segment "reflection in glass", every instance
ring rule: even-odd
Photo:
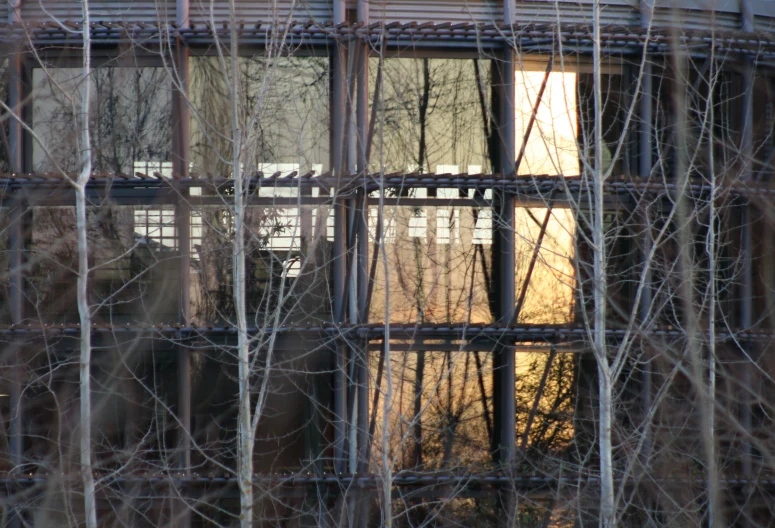
[[[171,111],[170,82],[166,70],[158,68],[102,67],[94,70],[89,79],[92,91],[91,106],[89,110],[93,171],[98,172],[133,174],[137,170],[145,172],[150,162],[151,172],[162,171],[162,164],[170,165],[171,147]],[[73,125],[78,123],[80,108],[80,89],[85,81],[79,68],[35,68],[33,72],[33,129],[37,138],[33,143],[33,165],[35,171],[78,171],[82,167],[79,151],[80,131]]]
[[[379,102],[379,121],[375,125],[375,132],[371,154],[371,168],[375,171],[396,172],[413,171],[442,173],[485,172],[490,170],[485,123],[489,117],[488,98],[490,81],[488,63],[479,60],[391,58],[382,61],[382,82]],[[370,93],[374,93],[380,63],[379,59],[371,59],[369,67],[371,78]]]
[[[491,462],[491,443],[494,419],[492,352],[465,349],[462,343],[442,340],[424,340],[427,347],[448,348],[448,351],[427,351],[418,343],[412,352],[392,352],[391,357],[392,395],[390,402],[388,453],[398,469],[419,469],[428,470],[487,467]],[[555,464],[572,440],[574,433],[573,414],[574,354],[563,351],[551,351],[545,346],[533,345],[521,348],[517,356],[517,402],[517,446],[522,457],[530,453],[530,461],[538,469],[547,470]],[[381,442],[384,410],[381,398],[385,398],[384,353],[380,351],[371,355],[371,376],[379,391],[377,407],[370,409],[376,430],[371,463],[378,465],[384,446]]]
[[[89,225],[89,261],[91,268],[88,288],[95,323],[108,322],[115,324],[138,322],[161,324],[175,322],[177,315],[177,241],[173,225],[169,225],[171,209],[119,206],[89,207],[87,214]],[[27,307],[25,309],[28,320],[37,323],[73,323],[79,320],[75,296],[77,256],[75,207],[32,207],[32,237],[26,254],[29,271],[25,274]]]
[[[315,57],[281,57],[270,60],[257,56],[240,58],[240,94],[242,98],[238,103],[238,115],[232,117],[231,100],[226,78],[217,57],[192,57],[190,62],[191,74],[191,160],[194,172],[224,177],[232,173],[229,164],[232,160],[232,129],[235,118],[243,131],[241,162],[243,169],[249,172],[261,171],[265,174],[316,171],[320,173],[328,167],[329,103],[328,59]]]
[[[546,78],[545,90],[536,112],[536,119],[525,146],[524,156],[518,170],[519,175],[577,175],[579,171],[579,156],[576,138],[578,127],[576,96],[577,74],[572,72],[551,72],[547,78],[543,69],[537,70],[524,69],[517,71],[515,78],[516,132],[516,148],[519,153],[524,140],[542,84]]]
[[[492,280],[492,222],[491,209],[441,206],[435,207],[388,206],[383,211],[385,243],[390,272],[391,299],[390,303],[391,321],[397,323],[423,322],[428,323],[457,322],[488,323],[494,320],[491,310],[493,289],[498,287]],[[519,208],[515,210],[516,282],[519,291],[535,258],[519,319],[520,323],[566,323],[572,319],[576,280],[572,261],[574,254],[575,221],[569,209],[552,208],[544,236],[539,237],[547,208]],[[386,280],[383,266],[376,266],[370,321],[383,321]],[[371,238],[377,235],[378,207],[372,206],[368,215]],[[534,253],[540,237],[540,249]]]
[[[325,233],[314,229],[312,223],[316,210],[301,208],[249,206],[246,211],[246,249],[248,320],[249,326],[301,324],[330,319],[330,301],[328,297],[327,273],[330,245],[324,238]],[[191,297],[193,318],[199,324],[233,324],[235,311],[233,293],[232,252],[235,235],[233,213],[227,207],[205,206],[195,209],[192,225],[192,254]],[[271,190],[274,195],[283,189],[262,189],[261,193]],[[280,310],[279,320],[273,319],[276,308]]]
[[[228,81],[216,57],[192,57],[191,62],[191,160],[194,173],[204,176],[231,177],[233,158],[233,128],[236,123],[243,131],[239,167],[249,175],[261,171],[266,177],[279,172],[281,176],[312,171],[321,174],[328,167],[329,101],[328,59],[313,57],[282,57],[271,59],[258,56],[240,58],[240,97],[237,114],[233,115]],[[247,196],[246,243],[249,325],[259,326],[273,321],[272,312],[278,308],[282,315],[276,323],[282,325],[325,319],[330,310],[325,281],[329,244],[326,240],[329,205],[311,206],[292,203],[299,197],[298,189],[266,186]],[[193,274],[191,301],[195,320],[203,324],[223,323],[234,320],[232,262],[234,231],[233,213],[228,206],[232,199],[227,192],[221,194],[224,206],[194,206],[192,222]],[[204,187],[199,195],[212,196],[216,191]],[[261,207],[252,200],[262,200]]]

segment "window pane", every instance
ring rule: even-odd
[[[372,170],[391,172],[415,171],[449,173],[490,171],[490,166],[483,116],[489,116],[489,62],[476,60],[392,58],[382,61],[382,85],[378,105],[381,112],[379,120],[375,125],[375,132],[370,161]],[[380,63],[378,59],[371,59],[369,69],[371,80],[371,94],[375,89]]]
[[[576,142],[578,123],[576,103],[576,93],[577,75],[572,72],[550,72],[543,95],[536,112],[536,118],[525,148],[524,155],[517,174],[577,175],[579,171],[579,155]],[[520,150],[530,122],[540,89],[546,76],[545,70],[518,70],[515,77],[516,133],[516,150]]]
[[[171,113],[170,82],[167,72],[161,68],[127,68],[101,67],[95,69],[89,79],[92,91],[89,119],[92,147],[93,171],[132,174],[137,171],[150,173],[157,172],[167,175],[171,172]],[[53,68],[46,70],[37,67],[33,72],[33,85],[36,95],[33,101],[33,129],[43,144],[33,141],[33,163],[35,171],[78,171],[81,167],[79,152],[80,131],[73,127],[80,109],[80,91],[85,81],[79,68]]]
[[[286,175],[293,171],[306,172],[314,169],[319,173],[328,168],[329,102],[328,58],[314,57],[281,57],[269,60],[261,56],[240,58],[242,99],[239,103],[239,123],[245,132],[241,168],[250,172],[261,171],[268,175],[277,172]],[[191,160],[194,171],[223,177],[232,174],[232,115],[229,91],[217,57],[192,57],[190,61],[191,75],[190,89],[192,104],[191,139]]]

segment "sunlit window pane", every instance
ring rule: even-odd
[[[540,104],[537,109],[535,122],[526,145],[524,156],[518,170],[518,174],[575,175],[579,173],[579,155],[576,140],[578,122],[576,96],[577,74],[573,72],[550,72]],[[516,73],[515,83],[516,127],[516,147],[518,152],[522,145],[539,92],[546,75],[544,71],[521,70]]]

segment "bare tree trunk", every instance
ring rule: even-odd
[[[89,4],[88,0],[83,0],[83,43],[81,101],[78,123],[80,130],[81,171],[75,184],[77,223],[78,269],[77,286],[77,303],[80,321],[80,360],[79,367],[80,389],[80,452],[81,472],[84,494],[85,521],[87,528],[97,528],[95,496],[95,485],[92,464],[91,433],[92,410],[91,405],[91,380],[90,376],[91,358],[91,317],[88,296],[88,276],[89,272],[88,251],[88,228],[86,208],[86,187],[92,171],[92,157],[89,124],[91,57]]]
[[[231,100],[230,115],[232,130],[232,171],[234,183],[234,242],[232,247],[233,291],[238,337],[237,343],[239,399],[238,418],[238,483],[240,502],[240,527],[251,528],[253,515],[253,456],[254,446],[251,413],[250,388],[251,367],[249,353],[249,338],[247,332],[245,243],[245,212],[243,180],[241,157],[243,146],[242,125],[240,109],[240,73],[238,51],[238,36],[237,24],[231,23],[229,96]],[[229,3],[231,21],[236,20],[236,9],[234,0]]]
[[[594,202],[593,206],[594,298],[594,338],[593,347],[598,369],[599,401],[599,460],[601,482],[600,525],[605,528],[616,526],[611,433],[613,398],[611,372],[607,353],[606,334],[607,300],[606,254],[604,224],[604,184],[602,118],[603,111],[600,54],[600,0],[595,0],[593,24],[594,128],[594,164],[592,169]]]

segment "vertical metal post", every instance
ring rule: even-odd
[[[9,57],[8,71],[9,81],[9,105],[16,115],[24,119],[25,111],[23,105],[26,89],[23,60],[20,53],[15,53]],[[9,162],[11,173],[21,173],[28,169],[25,165],[25,132],[21,122],[12,118],[8,123],[9,155]]]
[[[182,39],[178,36],[174,50],[174,61],[177,74],[177,83],[172,90],[172,103],[173,143],[172,147],[173,173],[176,178],[187,178],[189,174],[189,159],[190,115],[188,101],[189,63],[189,52]],[[176,185],[175,223],[178,246],[178,323],[182,326],[188,326],[190,322],[190,258],[191,208],[189,200],[189,189]],[[179,343],[177,349],[178,391],[177,413],[180,424],[178,432],[178,457],[177,462],[179,471],[185,475],[191,474],[191,402],[192,396],[190,351],[183,343]],[[174,515],[176,525],[185,526],[190,525],[190,515],[185,505],[174,501],[174,509],[180,508]],[[187,2],[178,0],[178,23],[187,22],[188,17]],[[179,340],[184,337],[178,334]]]
[[[626,147],[622,151],[622,162],[623,174],[630,177],[637,174],[638,167],[635,165],[638,158],[637,151],[638,142],[633,139],[638,137],[632,132],[634,128],[631,124],[629,128],[621,130]],[[622,108],[626,109],[635,104],[638,94],[633,93],[637,80],[634,75],[639,69],[631,63],[624,63],[621,68],[621,76]]]
[[[331,130],[331,164],[335,178],[342,178],[345,169],[346,159],[344,155],[346,96],[345,84],[346,72],[346,47],[337,41],[332,58],[331,101],[330,108]],[[332,306],[334,323],[339,324],[346,322],[346,306],[345,291],[347,256],[347,218],[345,202],[338,195],[339,187],[334,198],[334,233],[332,262],[333,276]],[[333,418],[334,422],[334,462],[336,473],[342,473],[345,468],[345,451],[347,400],[346,345],[341,339],[337,345],[335,359],[333,380],[334,384]],[[345,20],[345,0],[334,0],[334,24],[342,24]]]
[[[9,257],[9,291],[11,318],[13,325],[21,325],[24,320],[24,280],[23,276],[25,228],[24,224],[26,204],[20,201],[15,203],[10,213],[10,225],[8,229]],[[10,398],[11,419],[10,428],[10,443],[11,459],[15,469],[19,470],[23,462],[24,442],[24,408],[22,398],[22,382],[24,375],[22,367],[24,361],[21,345],[14,344],[11,354],[16,363],[11,383]]]
[[[494,284],[497,292],[496,317],[498,322],[508,324],[512,322],[515,312],[515,199],[513,194],[496,187],[494,191],[493,218],[493,273],[496,279]],[[516,442],[515,347],[509,344],[498,345],[493,354],[493,369],[494,423],[492,443],[493,454],[497,462],[510,472],[515,458]],[[495,95],[497,99],[497,128],[498,169],[505,177],[514,176],[516,171],[515,51],[508,45],[503,53],[503,60],[495,69]],[[503,511],[502,521],[507,526],[513,525],[512,515],[514,503],[514,496],[510,486],[504,486],[501,490],[500,500]]]
[[[27,204],[22,201],[17,201],[10,213],[10,225],[8,230],[9,256],[9,289],[11,320],[14,325],[22,325],[24,318],[24,279],[23,275],[25,227],[24,223]],[[23,382],[25,378],[23,348],[12,336],[12,345],[9,351],[10,359],[15,362],[10,383],[10,425],[9,429],[10,445],[10,456],[13,472],[22,472],[24,460],[24,431],[25,415],[24,402],[22,396]],[[16,528],[23,525],[23,511],[10,500],[10,528]]]
[[[740,315],[740,327],[744,330],[750,330],[753,321],[752,314],[752,297],[753,293],[752,274],[752,230],[751,223],[753,216],[751,212],[752,204],[746,200],[741,206],[742,253]],[[752,178],[753,138],[753,106],[754,68],[750,58],[745,58],[742,80],[741,119],[741,145],[740,154],[742,158],[742,179],[749,182]],[[752,370],[751,360],[754,352],[752,343],[744,343],[742,403],[742,412],[741,421],[746,433],[750,435],[752,427],[751,404]],[[743,474],[746,479],[750,479],[753,473],[752,462],[752,448],[750,442],[746,440],[743,447]]]
[[[493,238],[494,262],[497,266],[498,311],[497,316],[498,321],[507,324],[513,320],[515,308],[515,200],[512,194],[503,190],[497,193],[493,214]],[[494,402],[495,416],[497,424],[493,446],[496,459],[503,464],[509,465],[513,460],[516,448],[515,383],[515,351],[513,346],[499,346],[494,355],[494,381],[497,397]],[[499,68],[497,92],[500,100],[499,109],[499,157],[500,169],[505,177],[514,175],[516,145],[515,114],[515,61],[514,50],[509,47],[504,51],[503,60]]]
[[[172,153],[173,173],[181,178],[187,178],[189,174],[190,144],[190,114],[188,100],[189,68],[189,51],[182,38],[178,36],[174,50],[174,61],[177,74],[176,85],[172,87],[173,123]]]
[[[639,173],[642,178],[646,178],[650,177],[653,167],[652,155],[653,121],[653,86],[652,65],[647,55],[644,54],[643,59],[645,62],[643,69],[643,77],[641,83],[641,91],[639,102],[639,112],[640,116],[639,127]]]
[[[8,0],[7,5],[9,10],[7,20],[9,24],[16,24],[21,23],[21,10],[22,0]]]
[[[652,276],[651,267],[645,269],[652,247],[652,241],[648,227],[650,219],[645,209],[640,216],[641,220],[646,228],[641,241],[639,255],[644,276],[641,277],[642,283],[642,288],[638,310],[638,317],[641,325],[645,325],[651,314],[653,300],[652,287]],[[643,360],[641,364],[641,413],[644,420],[650,412],[653,403],[652,390],[652,367],[650,361],[650,355],[645,349],[642,354]],[[645,440],[644,459],[649,456],[651,444],[651,427],[646,427],[645,431],[647,436]]]
[[[357,70],[357,170],[359,175],[364,175],[368,172],[367,145],[369,126],[369,49],[368,43],[359,41],[355,44],[359,47]],[[364,324],[368,322],[368,297],[369,281],[368,254],[369,246],[367,193],[362,189],[359,193],[359,203],[357,223],[357,268],[358,278],[357,282],[359,323]],[[364,338],[359,355],[357,368],[358,430],[358,440],[359,472],[368,471],[369,414],[368,379],[368,340]],[[368,0],[357,0],[358,21],[368,25],[368,14]]]
[[[653,17],[654,4],[654,0],[640,0],[640,17],[641,27],[645,29],[650,27],[652,23]]]
[[[8,230],[9,256],[9,291],[11,318],[12,324],[19,325],[24,322],[24,288],[25,238],[27,234],[28,203],[18,199],[10,213],[11,222]],[[25,375],[23,368],[25,361],[23,348],[18,344],[14,344],[10,353],[15,362],[13,378],[10,389],[10,406],[11,412],[9,433],[10,439],[11,460],[15,471],[21,471],[24,460],[24,430],[25,416],[22,392]],[[9,105],[17,116],[26,122],[30,122],[30,106],[24,103],[30,87],[29,74],[21,54],[18,50],[9,59],[8,69],[9,81]],[[21,122],[12,118],[8,123],[9,155],[9,167],[12,173],[22,173],[31,171],[31,163],[32,157],[30,136],[24,129]],[[20,2],[16,2],[10,7],[9,22],[20,23]],[[23,520],[21,511],[14,511],[11,518],[11,527],[21,526]]]
[[[175,60],[180,86],[173,90],[173,172],[176,177],[188,178],[189,142],[189,122],[190,118],[187,97],[188,93],[188,51],[179,38],[175,50]],[[190,219],[191,211],[188,188],[176,187],[178,194],[175,209],[175,224],[179,251],[178,268],[179,291],[178,302],[178,323],[184,326],[190,324]],[[178,417],[182,426],[179,432],[179,456],[178,463],[181,470],[188,471],[191,465],[190,441],[191,429],[191,382],[189,350],[181,344],[178,349]]]
[[[189,0],[176,0],[176,22],[179,28],[183,28],[188,27],[189,23],[189,16],[190,4]]]
[[[23,275],[24,257],[25,221],[27,204],[21,200],[16,202],[10,213],[11,222],[8,231],[10,259],[9,266],[9,290],[11,318],[13,324],[22,324],[24,317],[24,279]],[[24,421],[23,402],[21,396],[23,374],[22,367],[24,360],[21,347],[15,346],[13,352],[16,363],[14,378],[12,382],[10,399],[11,409],[10,435],[11,439],[11,457],[14,465],[17,469],[22,464],[24,447]],[[20,54],[16,53],[9,58],[9,105],[17,116],[25,120],[26,112],[23,104],[28,87],[25,78],[24,64]],[[29,169],[26,163],[27,157],[27,136],[21,122],[12,118],[8,123],[9,133],[10,158],[9,162],[11,173],[21,173]]]
[[[640,117],[639,126],[638,149],[639,173],[641,178],[649,178],[653,169],[652,149],[653,133],[653,85],[652,66],[645,51],[642,60],[644,60],[643,75],[641,82],[642,92],[639,99],[639,111]],[[640,246],[641,250],[639,256],[645,273],[638,312],[640,322],[644,323],[649,316],[653,300],[652,293],[652,277],[651,268],[645,270],[646,260],[651,250],[651,239],[649,230],[645,228]],[[644,360],[641,364],[641,413],[644,418],[648,415],[653,404],[652,391],[653,380],[652,367],[647,352],[643,351]],[[647,427],[644,454],[644,459],[648,459],[651,443],[651,429]],[[647,211],[643,211],[644,226],[648,226]]]
[[[503,21],[506,26],[510,26],[514,23],[515,19],[515,0],[504,0],[504,4]]]
[[[754,16],[753,5],[752,0],[740,0],[740,7],[742,22],[742,30],[745,32],[754,32]]]
[[[9,289],[11,320],[14,325],[22,325],[24,318],[24,279],[23,275],[26,203],[17,200],[10,213],[10,224],[8,232],[9,254]],[[15,364],[10,389],[10,449],[11,460],[15,471],[21,471],[24,451],[24,403],[22,397],[23,363],[24,365],[23,350],[20,345],[14,344],[10,353]],[[21,55],[17,53],[9,57],[9,105],[17,116],[23,118],[25,112],[22,107],[25,93],[24,67]],[[25,166],[25,133],[21,123],[13,118],[8,124],[9,132],[9,163],[11,172],[20,173],[29,168]],[[13,511],[11,526],[21,526],[21,512]]]
[[[362,474],[368,472],[370,447],[369,422],[370,418],[369,401],[368,337],[360,341],[356,367],[357,377],[357,434],[358,456],[357,472]],[[369,44],[364,41],[356,41],[358,52],[356,101],[357,105],[356,125],[357,137],[357,171],[360,176],[368,173],[367,145],[369,132]],[[358,194],[359,207],[357,211],[357,282],[359,324],[367,324],[369,317],[369,284],[368,251],[369,246],[367,194],[364,187]],[[366,527],[368,513],[368,504],[365,491],[358,494],[356,516],[358,527]],[[369,21],[369,0],[357,0],[357,21],[366,25]]]

